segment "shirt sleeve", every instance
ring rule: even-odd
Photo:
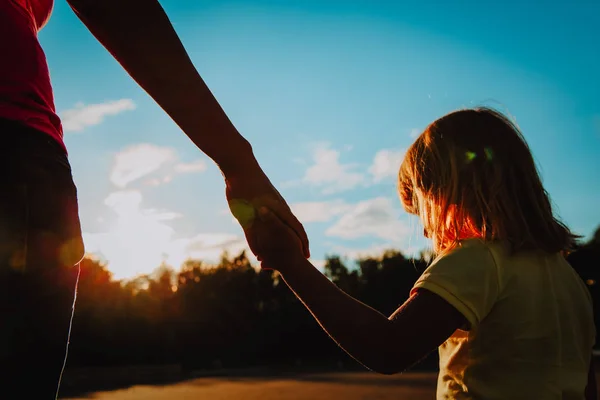
[[[490,251],[484,243],[479,241],[470,241],[463,244],[449,253],[435,260],[425,271],[417,281],[412,289],[411,294],[419,288],[427,289],[441,297],[458,310],[468,320],[471,327],[477,326],[491,310],[499,295],[498,270],[494,259]]]

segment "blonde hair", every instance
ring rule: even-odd
[[[427,236],[432,239],[437,254],[455,247],[462,239],[479,238],[486,241],[505,241],[513,252],[537,249],[552,253],[572,249],[578,237],[554,216],[548,194],[543,186],[530,150],[518,128],[499,111],[483,107],[452,112],[430,124],[409,148],[399,171],[399,194],[405,210],[420,217]]]

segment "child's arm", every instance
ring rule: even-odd
[[[339,289],[304,258],[296,258],[296,265],[289,265],[283,268],[282,275],[284,281],[308,309],[321,326],[340,347],[364,366],[374,371],[385,374],[392,374],[404,371],[433,351],[466,322],[463,316],[454,308],[437,295],[426,290],[419,290],[389,318],[346,294]]]
[[[585,391],[585,400],[597,400],[597,388],[593,354],[591,359],[588,377],[588,382]]]
[[[299,242],[295,242],[288,229],[269,213],[265,215],[261,213],[262,224],[254,226],[254,234],[266,237],[262,244],[259,254],[263,268],[270,268],[278,270],[286,283],[307,308],[322,327],[337,344],[364,366],[379,373],[390,374],[401,372],[420,360],[445,341],[452,333],[465,324],[466,320],[458,311],[439,296],[424,289],[418,291],[389,318],[370,307],[353,298],[342,291],[303,257],[300,249]],[[268,238],[281,238],[275,241]]]
[[[291,227],[301,239],[308,257],[308,240],[302,226],[291,212],[286,203],[265,175],[254,156],[249,142],[242,137],[227,116],[195,68],[166,14],[157,0],[67,0],[78,17],[98,40],[113,56],[139,85],[158,103],[199,149],[216,162],[226,178],[228,200],[243,200],[267,205]]]

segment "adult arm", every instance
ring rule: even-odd
[[[305,256],[309,257],[307,236],[302,226],[293,214],[286,203],[263,172],[253,154],[250,143],[237,131],[195,68],[166,14],[157,0],[67,0],[74,12],[96,38],[114,57],[137,83],[144,89],[202,151],[215,161],[225,176],[230,207],[247,234],[248,216],[253,217],[252,207],[266,204],[302,239]],[[247,236],[252,249],[252,239]]]
[[[225,172],[246,167],[250,164],[256,164],[250,145],[238,132],[224,112],[192,63],[185,49],[161,5],[155,0],[67,0],[72,9],[89,30],[123,67],[129,74],[168,114],[200,149],[216,162]]]

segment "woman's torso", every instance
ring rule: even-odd
[[[0,118],[19,122],[51,136],[64,147],[61,123],[55,109],[53,94],[48,67],[45,55],[38,40],[37,34],[50,17],[53,6],[53,0],[0,0],[0,56],[5,61],[0,64]]]

